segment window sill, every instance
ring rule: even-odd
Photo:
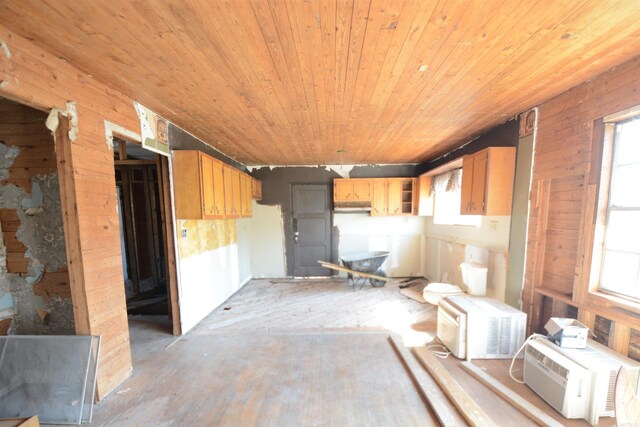
[[[612,309],[618,309],[621,314],[626,314],[636,318],[640,317],[640,303],[626,298],[598,291],[592,291],[588,293],[587,301],[587,305],[603,308]]]

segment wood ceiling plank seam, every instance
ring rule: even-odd
[[[374,6],[377,0],[372,0],[369,8],[366,31],[364,36],[363,45],[354,86],[353,95],[351,102],[349,125],[346,132],[348,145],[357,148],[350,153],[356,158],[361,158],[363,154],[368,151],[362,144],[358,144],[357,135],[354,135],[357,126],[362,126],[366,124],[358,123],[357,119],[361,112],[363,95],[368,81],[373,71],[373,64],[375,64],[376,52],[378,45],[378,39],[381,31],[380,28],[386,28],[388,33],[388,28],[397,18],[402,7],[403,1],[395,2],[401,5],[398,7],[391,7],[395,3],[387,1],[382,5]],[[378,25],[379,21],[383,25]]]
[[[393,30],[393,36],[384,63],[377,80],[375,88],[368,102],[373,105],[385,104],[388,97],[384,96],[388,89],[388,80],[392,78],[392,73],[395,68],[401,52],[405,45],[416,20],[419,19],[418,14],[421,5],[428,5],[432,2],[422,2],[418,0],[406,0],[404,4],[396,26]],[[381,97],[386,101],[377,101]]]
[[[280,108],[276,109],[283,115],[284,120],[279,120],[268,119],[276,126],[278,122],[288,124],[295,123],[295,118],[292,111],[286,107],[284,102],[287,98],[286,90],[277,76],[277,72],[272,76],[260,76],[259,70],[254,65],[258,62],[262,63],[271,62],[271,58],[269,54],[259,50],[253,50],[250,56],[247,47],[251,46],[251,42],[256,39],[262,38],[262,33],[256,28],[243,28],[253,30],[255,34],[250,35],[238,30],[242,25],[239,19],[234,19],[234,12],[237,13],[240,9],[236,6],[244,3],[238,3],[220,2],[226,5],[226,10],[222,10],[227,22],[227,26],[233,36],[233,40],[240,43],[235,51],[235,57],[243,57],[247,65],[257,76],[259,81],[266,80],[270,86],[277,102],[270,104],[265,102],[261,109],[264,112],[274,109],[269,107],[275,104]],[[252,19],[257,28],[259,25],[251,8],[250,14],[246,11],[245,15]],[[290,141],[295,140],[295,135],[290,133],[284,137],[288,137]],[[261,53],[263,56],[259,62],[254,59],[260,58]],[[288,132],[287,128],[282,130]],[[279,137],[276,133],[275,138]]]
[[[336,59],[335,55],[336,31],[336,20],[337,6],[336,2],[330,1],[322,1],[320,12],[320,23],[322,31],[322,52],[324,85],[327,110],[326,118],[327,124],[328,145],[331,151],[336,151],[337,147],[335,137],[333,133],[333,126],[335,115],[335,89]]]
[[[0,72],[7,75],[11,75],[19,81],[20,85],[15,90],[22,94],[26,100],[32,99],[32,93],[47,94],[46,98],[48,99],[46,109],[55,106],[66,109],[66,102],[70,99],[80,102],[92,110],[100,112],[125,125],[131,125],[130,116],[120,114],[119,109],[112,106],[96,102],[97,99],[104,99],[104,94],[95,85],[88,85],[78,79],[77,71],[69,70],[62,63],[60,68],[55,70],[48,64],[43,63],[37,54],[33,56],[20,51],[20,61],[0,61]],[[59,91],[55,87],[61,83],[68,88],[78,88],[73,93],[67,92],[61,96]],[[37,84],[30,83],[35,80]],[[32,77],[23,78],[27,76],[35,76]]]
[[[456,34],[461,35],[456,24],[456,17],[463,18],[470,8],[464,6],[461,2],[455,4],[455,8],[449,9],[445,8],[449,5],[445,2],[439,2],[436,6],[436,3],[429,14],[430,19],[428,19],[415,43],[417,45],[421,40],[421,38],[434,15],[437,6],[442,7],[435,16],[437,20],[444,23],[440,24],[445,28],[444,32],[445,34],[444,39],[438,48],[436,55],[441,52],[448,43],[453,44],[452,38]],[[388,121],[385,115],[385,110],[393,90],[400,82],[400,76],[392,77],[393,84],[390,92],[384,103],[377,103],[377,111],[373,114],[376,118],[376,127],[372,127],[367,135],[367,139],[371,141],[373,138],[372,144],[375,144],[374,150],[383,145],[378,141],[380,129],[388,125]],[[387,149],[387,153],[392,151],[396,154],[395,143],[391,150]],[[441,64],[445,62],[443,57]],[[407,59],[402,62],[406,64]]]
[[[75,82],[65,77],[76,76],[76,71],[71,69],[70,64],[60,69],[55,69],[51,66],[42,62],[37,55],[31,55],[21,52],[20,54],[25,61],[32,66],[28,69],[23,70],[30,74],[35,74],[43,77],[42,82],[39,86],[43,91],[47,92],[57,84],[56,82],[60,79],[67,81],[71,86],[76,87],[82,86],[82,93],[78,94],[74,94],[75,98],[72,98],[70,93],[68,99],[81,100],[84,102],[90,102],[92,106],[96,106],[96,100],[103,107],[116,111],[116,117],[122,104],[116,99],[107,104],[101,101],[105,101],[104,93],[97,88],[90,85],[83,85],[79,82]],[[117,98],[122,98],[122,95],[114,91],[107,91]],[[96,107],[97,111],[104,109]],[[126,124],[128,120],[122,120]],[[62,106],[58,102],[57,105]]]
[[[196,118],[196,125],[188,128],[190,132],[199,137],[209,145],[242,163],[253,154],[246,150],[246,145],[237,144],[237,141],[255,140],[260,137],[260,133],[254,127],[241,125],[234,117],[247,116],[248,105],[237,105],[235,116],[226,115],[225,121],[219,124],[219,128],[214,129],[215,138],[211,138],[211,129],[202,129],[197,122],[200,115],[189,117]],[[212,38],[212,33],[206,32],[207,24],[203,20],[208,14],[181,7],[182,21],[193,25],[185,25],[183,30],[174,32],[181,34],[200,47],[195,52],[191,49],[191,57],[197,58],[203,69],[216,69],[215,63],[211,62],[212,53],[216,52],[216,56],[223,57],[224,53],[217,49],[217,45],[212,45],[208,42]],[[226,70],[227,75],[238,75],[237,70],[228,66],[226,62],[222,61],[224,65],[218,66],[218,70]],[[207,111],[207,105],[200,106],[200,111]],[[220,140],[225,141],[224,148],[220,146]],[[199,26],[192,23],[197,20],[201,22]],[[226,83],[218,86],[224,87],[229,85]],[[221,105],[219,109],[227,110]],[[210,49],[207,56],[206,48]],[[198,33],[197,29],[203,31]]]
[[[413,23],[417,12],[418,3],[409,0],[405,0],[398,14],[398,19],[390,25],[388,29],[380,30],[377,40],[381,40],[382,49],[376,49],[378,61],[373,61],[377,66],[369,72],[369,76],[362,98],[366,108],[360,108],[360,113],[356,121],[360,124],[364,125],[361,131],[356,131],[354,138],[366,145],[368,156],[375,152],[371,144],[369,136],[373,130],[380,111],[378,103],[375,99],[380,87],[386,83],[385,76],[390,75],[397,57],[391,59],[390,51],[397,51],[397,46],[402,46]]]
[[[265,2],[261,0],[252,0],[252,6],[255,18],[259,23],[262,35],[269,50],[272,62],[280,80],[284,83],[285,90],[295,95],[294,102],[290,103],[296,118],[296,124],[301,135],[306,140],[313,140],[313,133],[309,134],[309,131],[314,132],[308,125],[312,119],[306,106],[306,98],[303,86],[295,83],[292,77],[291,68],[297,66],[299,62],[294,52],[293,59],[287,59],[292,50],[288,38],[281,36],[282,31],[286,32],[287,24],[282,30],[282,21],[279,26],[276,22],[270,2],[266,2],[266,11],[263,7]],[[286,43],[286,47],[283,41],[284,39]]]
[[[562,23],[557,23],[559,24],[554,25],[553,29],[549,31],[544,33],[544,35],[541,39],[537,41],[537,44],[543,44],[545,38],[554,36],[554,30]],[[490,86],[495,87],[508,87],[512,87],[503,81],[500,82]],[[507,69],[512,70],[508,73],[503,73],[501,74],[512,75],[514,72],[513,67],[510,67]],[[525,58],[529,58],[533,55],[524,53],[519,58],[527,57]],[[473,96],[474,102],[478,102],[481,97]],[[531,71],[532,67],[528,63],[526,68]],[[582,5],[583,7],[588,2],[583,2]],[[530,76],[534,73],[529,73],[526,75]],[[576,9],[574,9],[573,13],[577,13]],[[534,67],[533,69],[537,71],[539,69]],[[485,90],[490,91],[490,88]],[[454,114],[459,112],[457,110]]]
[[[311,104],[315,106],[315,102],[311,103],[309,98],[308,87],[308,79],[306,75],[303,71],[305,57],[299,53],[294,35],[293,26],[286,3],[279,2],[285,7],[275,8],[273,0],[268,2],[270,14],[275,25],[276,32],[279,41],[285,53],[284,57],[287,65],[287,70],[290,79],[296,89],[298,104],[303,117],[303,124],[307,139],[306,144],[314,145],[318,135],[317,128],[318,126],[312,118],[313,114]],[[279,11],[282,10],[285,16],[281,16]]]
[[[446,83],[442,85],[442,80],[434,76],[432,79],[437,85],[427,85],[422,88],[422,93],[414,99],[407,111],[412,110],[418,107],[419,100],[425,91],[433,91],[437,88],[443,94],[438,93],[431,97],[430,102],[430,107],[436,111],[447,107],[436,102],[451,99],[447,95],[452,87],[454,87],[472,71],[474,66],[480,63],[482,58],[484,58],[490,54],[494,46],[499,45],[502,40],[501,36],[491,41],[487,41],[479,55],[473,55],[476,61],[465,60],[464,55],[467,47],[459,49],[455,56],[455,62],[450,54],[445,61],[449,66],[436,70],[435,75],[439,73],[447,78]],[[492,19],[487,23],[481,23],[477,30],[480,34],[465,35],[467,39],[482,40],[487,33],[506,34],[511,30],[511,26],[516,25],[518,16],[503,16],[497,24],[495,17],[500,14],[494,13],[491,15]],[[408,111],[396,117],[402,125],[407,118]],[[521,9],[520,15],[526,14],[528,9]],[[513,7],[506,8],[509,12],[513,13]],[[503,28],[505,23],[510,28]],[[497,26],[494,31],[491,25]],[[402,127],[396,130],[401,131]],[[455,69],[460,66],[463,68]]]
[[[350,140],[351,135],[350,130],[350,124],[353,123],[353,112],[352,114],[354,93],[356,87],[365,44],[366,34],[371,32],[371,22],[369,19],[371,12],[371,0],[367,2],[361,1],[355,1],[352,15],[351,32],[349,43],[349,51],[347,67],[346,82],[342,119],[340,125],[340,134],[343,141],[342,149],[344,150],[351,145]],[[347,159],[350,153],[346,153]],[[377,36],[377,31],[373,30]]]
[[[548,99],[558,94],[559,89],[554,92],[553,90],[557,83],[547,85],[541,90],[539,90],[530,96],[530,101],[531,105],[537,105],[533,102],[541,102],[546,99]],[[585,70],[578,69],[573,71],[572,76],[582,71],[587,75],[593,77],[594,72]],[[595,49],[587,47],[585,51],[591,52],[595,52],[592,54],[597,55]],[[605,66],[594,74],[598,74],[606,70],[609,66]],[[519,112],[529,107],[521,106]],[[522,105],[530,105],[528,104],[522,103]],[[622,41],[621,44],[626,45]],[[586,67],[590,69],[590,66]],[[509,108],[508,106],[504,108]],[[640,48],[640,46],[637,47]]]
[[[298,13],[295,2],[285,1],[285,9],[287,14],[289,26],[291,30],[292,44],[294,47],[299,66],[300,77],[303,82],[306,105],[311,118],[311,125],[313,129],[314,141],[315,146],[318,147],[316,143],[321,140],[322,134],[319,114],[315,91],[315,82],[312,70],[312,54],[314,51],[310,49],[308,43],[304,40],[308,40],[305,36],[305,32],[300,28],[303,21],[302,15]],[[317,156],[322,150],[316,153]]]
[[[261,98],[255,98],[258,102],[258,108],[251,108],[245,105],[244,117],[254,117],[254,123],[261,123],[261,130],[254,124],[241,127],[246,130],[255,130],[252,137],[242,137],[243,132],[239,133],[240,137],[236,137],[232,139],[236,145],[241,144],[247,156],[245,163],[252,157],[259,157],[265,152],[261,147],[253,142],[264,138],[261,134],[268,134],[272,140],[277,140],[278,136],[274,129],[279,122],[289,123],[291,119],[287,115],[278,96],[278,91],[272,83],[277,79],[259,72],[253,65],[253,61],[247,54],[247,49],[242,47],[248,45],[246,34],[238,29],[237,22],[230,23],[227,18],[225,21],[229,30],[233,33],[233,37],[229,38],[224,36],[220,25],[209,20],[209,28],[216,33],[219,40],[230,40],[226,45],[235,54],[231,57],[243,58],[245,63],[244,69],[252,71],[256,77],[253,81],[267,93],[273,94],[277,102],[270,102]],[[231,61],[225,61],[233,74],[249,76],[246,72],[239,68]],[[280,106],[280,110],[276,112],[276,117],[264,116],[269,110],[268,105]],[[230,16],[229,12],[219,9],[218,16]],[[251,90],[246,87],[243,91],[247,93]],[[254,60],[260,55],[252,55]],[[203,14],[207,18],[212,14]],[[282,155],[283,151],[279,151],[277,155]],[[255,19],[252,10],[250,15]]]
[[[259,140],[261,135],[259,131],[253,126],[240,126],[237,120],[233,118],[233,122],[238,123],[239,130],[228,136],[228,141],[233,143],[236,148],[243,151],[242,157],[245,158],[256,155],[259,151],[251,141]],[[250,88],[246,86],[244,80],[251,81],[257,81],[257,87],[262,87],[261,93],[266,93],[276,91],[271,84],[271,78],[257,78],[252,80],[249,74],[245,72],[231,61],[222,61],[227,70],[225,75],[233,75],[238,84],[242,89],[242,93],[247,93],[251,92]],[[254,117],[256,122],[263,123],[263,133],[271,134],[272,139],[277,135],[273,130],[273,125],[278,121],[264,115],[264,106],[269,105],[268,101],[256,97],[258,105],[262,105],[262,108],[251,107],[251,104],[256,102],[244,103],[240,108],[238,117]],[[201,36],[205,44],[216,50],[218,45],[210,42],[211,36],[215,35],[219,41],[225,40],[224,34],[220,32],[221,25],[217,22],[214,22],[209,19],[214,14],[210,13],[200,13],[208,23],[207,28],[213,29]],[[218,51],[221,57],[229,56],[226,52]],[[211,67],[215,67],[215,63],[211,62]],[[224,14],[221,12],[216,15],[220,16]],[[253,132],[252,134],[247,135],[247,132]],[[243,80],[238,76],[244,76]],[[223,43],[224,46],[230,43]],[[234,49],[232,53],[238,51]]]
[[[564,59],[561,59],[560,63],[555,63],[551,65],[536,67],[530,75],[534,75],[537,73],[544,73],[545,76],[550,76],[557,71],[554,71],[561,63],[570,62],[576,51],[584,50],[589,52],[589,46],[575,45],[563,50]],[[512,76],[510,80],[502,81],[506,84],[514,84],[512,85],[520,84],[525,86],[522,81],[522,79],[518,79]],[[542,55],[544,50],[538,50],[533,55],[529,55],[528,61],[536,62],[536,55]],[[585,23],[585,26],[593,26],[594,22],[590,18],[589,23]],[[519,68],[525,68],[529,63],[522,65]],[[515,71],[508,75],[508,77],[516,74]],[[565,28],[561,28],[563,33],[568,30]],[[559,41],[563,38],[555,36]],[[504,99],[498,99],[499,102]],[[567,31],[573,31],[570,29]]]
[[[424,107],[420,108],[423,109],[424,109]]]
[[[87,46],[91,46],[93,51],[100,50],[100,57],[104,56],[112,60],[118,58],[119,64],[124,65],[135,70],[138,65],[145,75],[151,74],[151,70],[143,67],[143,65],[135,61],[127,63],[120,57],[127,57],[126,52],[121,49],[119,44],[100,33],[100,31],[87,23],[85,23],[77,28],[74,42],[67,42],[67,38],[60,38],[58,34],[52,34],[51,37],[41,37],[41,39],[53,40],[57,40],[64,45],[70,45],[72,49],[78,53],[74,58],[73,65],[79,65],[79,68],[90,74],[87,70],[88,66],[83,59],[78,59],[78,55],[82,58],[82,54],[77,48],[78,42]],[[114,84],[115,87],[124,86],[130,89],[134,87],[129,79],[124,78],[125,74],[118,73],[115,77],[120,80],[121,85]],[[77,23],[82,21],[83,17],[87,14],[79,13],[74,7],[63,9],[76,18],[72,20]],[[52,26],[52,22],[44,17],[43,31]],[[106,43],[110,45],[110,48],[116,50],[113,52],[98,49]],[[48,48],[55,52],[60,53],[60,49],[50,43],[46,43]],[[76,31],[76,25],[65,26],[65,31]],[[53,6],[42,2],[41,7],[47,6],[51,10],[55,10]],[[63,15],[64,22],[69,22],[69,15]],[[64,4],[55,2],[55,6],[64,7]],[[30,19],[38,19],[38,15],[33,14]],[[104,82],[104,76],[98,79]],[[96,38],[101,41],[96,43]],[[127,103],[130,101],[121,99]],[[68,56],[62,54],[58,56]],[[94,7],[90,10],[96,10]]]
[[[420,113],[414,113],[413,117],[407,120],[406,128],[410,128],[415,123],[416,119],[420,114]],[[447,151],[446,147],[439,151],[435,146],[432,155],[436,157]],[[540,42],[539,40],[534,37],[537,34],[532,34],[527,40],[528,43],[534,43],[534,45]],[[463,135],[465,136],[455,137],[453,138],[461,141],[465,139],[470,137],[472,135]],[[452,111],[452,116],[460,117],[459,111]],[[500,74],[507,74],[509,69],[508,68],[500,71]],[[509,57],[513,57],[515,55],[515,51],[511,51],[509,54]],[[525,50],[525,44],[520,45],[520,49]],[[476,98],[475,94],[470,96],[470,98],[475,100]],[[422,113],[426,113],[431,112],[425,108]],[[443,138],[446,134],[446,132],[443,132]],[[429,157],[428,153],[424,158]],[[554,3],[554,5],[558,5],[558,3]],[[525,51],[522,55],[526,55]],[[548,8],[543,10],[548,11]],[[544,34],[543,36],[539,38],[544,38]],[[419,108],[417,111],[421,111]],[[567,5],[566,3],[563,5]]]
[[[431,39],[431,27],[436,31],[436,43],[424,43],[430,47],[427,52],[417,51],[412,55],[417,58],[422,57],[426,58],[431,56],[435,58],[439,57],[443,58],[439,63],[435,61],[431,62],[429,73],[430,77],[439,75],[440,71],[447,62],[449,52],[445,52],[445,55],[440,55],[447,45],[456,46],[455,40],[451,41],[452,35],[457,33],[456,27],[442,26],[437,25],[438,20],[442,20],[442,16],[463,18],[470,8],[459,8],[451,10],[438,9],[438,13],[434,8],[427,24],[430,28],[422,33],[420,42],[424,39]],[[416,65],[410,70],[404,70],[409,72],[409,76],[399,79],[399,82],[406,82],[403,92],[408,94],[409,98],[404,98],[402,93],[398,93],[398,85],[395,86],[392,93],[393,99],[403,105],[412,105],[418,95],[424,91],[424,87],[430,84],[436,85],[440,82],[439,78],[433,77],[425,80],[418,70]],[[392,124],[400,111],[389,110],[388,103],[381,114],[386,120],[374,131],[370,137],[385,145],[389,145],[386,141],[390,132],[398,132]],[[395,151],[396,155],[400,156],[409,151],[415,152],[415,148],[405,143],[401,145],[401,149]],[[414,89],[414,82],[419,83],[422,81],[422,88]],[[416,61],[412,57],[411,62]],[[459,33],[460,38],[464,35]],[[436,52],[428,52],[434,50]],[[396,139],[404,140],[396,137]]]
[[[344,147],[339,127],[336,123],[343,120],[343,113],[344,97],[346,89],[346,78],[350,52],[349,48],[351,33],[351,27],[354,5],[354,0],[337,0],[336,15],[336,24],[335,29],[336,33],[334,50],[335,56],[335,66],[336,72],[334,76],[334,89],[335,93],[334,100],[334,119],[332,122],[332,131],[333,138],[337,143],[340,151]]]
[[[567,86],[566,81],[572,81],[576,78],[586,80],[609,69],[617,63],[615,60],[611,60],[610,53],[616,49],[629,49],[630,44],[628,40],[632,37],[620,35],[620,39],[613,45],[611,45],[611,37],[605,44],[600,39],[596,39],[590,44],[584,47],[584,53],[580,56],[594,57],[594,61],[589,62],[587,66],[572,68],[568,68],[568,72],[562,72],[563,76],[559,77],[557,72],[553,72],[547,81],[553,82],[544,86],[544,89],[531,94],[529,98],[531,100],[538,98],[538,103],[551,98],[562,92],[562,88]],[[504,110],[513,110],[520,105],[529,105],[531,101],[525,104],[521,101],[513,101],[504,105]],[[640,31],[636,36],[636,41],[634,51],[640,50]],[[572,64],[571,56],[570,55],[560,63]],[[602,57],[606,54],[608,58],[607,63],[597,59]],[[592,69],[599,70],[594,72]]]
[[[415,110],[426,92],[435,92],[434,96],[430,97],[430,108],[435,111],[446,110],[447,105],[442,105],[441,101],[450,100],[449,91],[459,83],[465,77],[472,72],[476,65],[481,64],[483,59],[490,55],[494,47],[502,44],[503,39],[508,37],[513,27],[517,25],[519,16],[526,16],[535,5],[519,9],[518,15],[513,16],[514,10],[513,6],[507,6],[502,9],[504,16],[499,13],[492,13],[490,22],[485,23],[481,22],[477,29],[480,34],[473,34],[469,37],[474,40],[482,39],[484,34],[498,34],[503,36],[493,39],[489,38],[479,55],[472,55],[477,61],[464,61],[464,48],[458,50],[455,61],[451,61],[450,54],[445,62],[450,65],[443,70],[441,66],[427,76],[436,84],[427,84],[420,88],[418,93],[405,111],[393,118],[401,127],[391,129],[403,138],[406,127],[405,121],[409,119],[410,113]],[[443,81],[435,75],[439,74],[451,76],[444,86],[437,86]],[[453,72],[450,68],[462,63],[463,68]],[[388,134],[381,135],[382,139],[388,138]],[[496,16],[502,16],[496,24]]]
[[[322,49],[322,36],[321,27],[319,23],[320,15],[319,9],[315,10],[311,8],[320,6],[318,2],[299,2],[296,0],[289,0],[292,9],[296,9],[297,6],[302,8],[302,12],[296,16],[303,16],[302,21],[307,23],[305,33],[301,33],[300,39],[307,41],[307,48],[310,58],[310,73],[312,77],[314,92],[315,108],[318,120],[320,136],[320,141],[323,146],[323,151],[329,151],[327,138],[327,107],[326,103],[322,62],[322,56],[318,54]],[[314,25],[309,23],[316,23]]]

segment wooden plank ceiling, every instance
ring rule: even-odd
[[[195,0],[155,1],[0,0],[0,23],[118,89],[241,162],[250,165],[420,162],[432,158],[529,108],[640,53],[640,1],[528,0],[499,1],[339,0]],[[56,70],[42,70],[46,76]]]

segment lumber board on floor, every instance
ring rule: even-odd
[[[487,414],[469,395],[443,366],[435,356],[426,348],[413,348],[413,351],[424,368],[431,374],[433,378],[442,388],[444,392],[458,409],[469,424],[475,427],[484,427],[497,426]]]
[[[448,427],[461,426],[466,426],[464,420],[434,380],[416,361],[397,336],[393,335],[389,337],[389,341],[405,365],[408,373],[422,393],[423,398],[429,404],[442,426]]]
[[[497,380],[477,366],[467,361],[461,363],[462,368],[490,389],[495,393],[524,414],[530,417],[537,423],[542,426],[557,427],[562,427],[563,425],[532,404],[509,388]]]

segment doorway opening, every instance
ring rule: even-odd
[[[170,316],[171,312],[170,302],[168,258],[169,253],[166,222],[167,219],[164,186],[162,170],[166,160],[157,154],[145,149],[141,145],[117,136],[113,137],[116,186],[118,203],[123,271],[123,279],[127,304],[128,315],[143,315]]]

